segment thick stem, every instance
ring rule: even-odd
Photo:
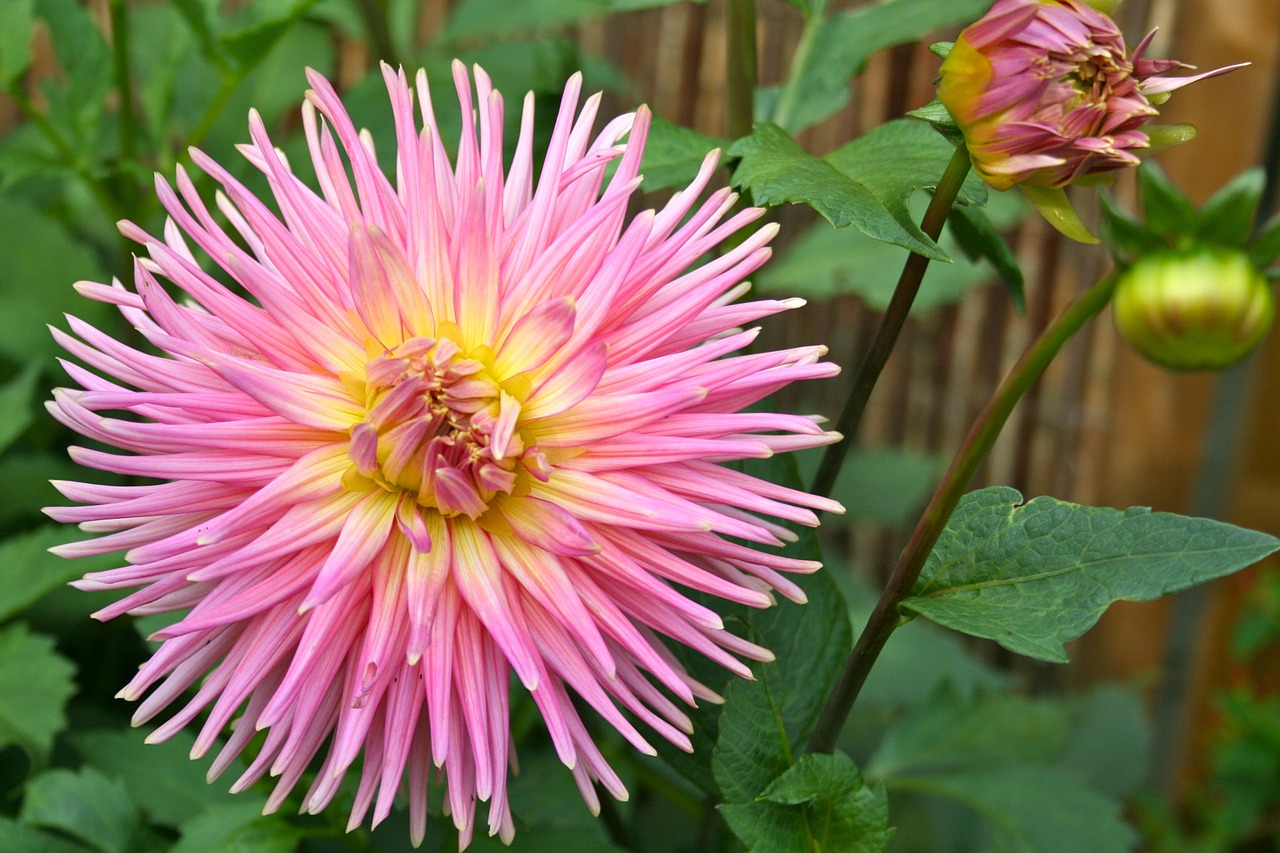
[[[727,0],[727,111],[728,135],[734,140],[751,134],[754,118],[754,92],[757,79],[756,30],[756,10],[754,0]]]
[[[928,557],[973,476],[988,453],[1015,406],[1067,342],[1109,302],[1115,286],[1115,278],[1108,275],[1079,297],[1041,333],[1012,369],[975,422],[922,515],[827,702],[807,749],[811,752],[830,752],[867,676],[892,632],[902,621],[897,605],[911,592]]]
[[[847,452],[855,440],[865,407],[909,314],[930,259],[914,252],[909,254],[892,296],[878,327],[871,345],[859,368],[835,428],[844,438],[826,449],[810,492],[823,496],[829,496]],[[970,161],[966,148],[958,147],[936,188],[922,221],[921,229],[936,242],[970,167]]]

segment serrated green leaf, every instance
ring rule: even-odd
[[[0,816],[0,851],[10,851],[14,853],[87,853],[88,848],[74,842],[19,823],[9,818]]]
[[[654,115],[645,147],[641,170],[643,177],[643,189],[649,191],[669,187],[683,187],[688,185],[697,175],[708,153],[717,148],[727,150],[732,143],[728,140],[709,136],[670,122]]]
[[[864,6],[832,17],[821,24],[801,65],[791,71],[797,78],[785,87],[793,94],[787,103],[785,98],[770,117],[787,130],[797,132],[824,120],[844,106],[850,98],[849,81],[860,73],[867,59],[877,51],[898,44],[914,42],[931,32],[956,24],[967,23],[978,18],[991,6],[992,0],[892,0]]]
[[[788,810],[801,816],[800,831],[783,836],[771,831],[769,842],[786,850],[809,850],[815,853],[878,853],[884,849],[893,833],[888,824],[888,803],[883,787],[867,785],[851,759],[842,753],[829,754],[806,754],[772,783],[759,797],[760,801],[794,807]]]
[[[1176,239],[1183,236],[1190,236],[1195,230],[1198,217],[1195,209],[1187,195],[1171,182],[1161,168],[1152,161],[1148,160],[1142,163],[1137,172],[1142,209],[1148,228],[1161,237]]]
[[[135,836],[142,828],[139,812],[120,783],[109,779],[89,767],[77,772],[59,768],[43,773],[28,784],[19,817],[20,822],[32,826],[59,830],[104,853],[131,853]]]
[[[852,632],[844,599],[826,569],[811,575],[792,578],[807,594],[808,604],[798,605],[784,601],[765,611],[746,611],[744,618],[747,638],[773,651],[775,661],[754,666],[755,681],[733,680],[724,691],[725,703],[716,723],[717,737],[710,768],[726,804],[754,803],[757,796],[798,758],[852,643]],[[800,487],[794,460],[788,454],[744,464],[747,472],[776,483]],[[815,532],[805,529],[787,551],[791,556],[807,559],[821,558]]]
[[[1024,277],[1014,253],[988,217],[984,208],[968,205],[954,205],[948,219],[952,234],[969,260],[987,259],[999,274],[1009,291],[1014,308],[1020,314],[1025,314],[1026,308]]]
[[[808,154],[780,127],[770,124],[759,124],[751,135],[735,142],[729,154],[741,158],[732,176],[732,185],[749,190],[755,203],[766,205],[793,203],[810,205],[837,228],[853,225],[868,236],[912,250],[934,259],[948,260],[944,253],[913,224],[908,229],[868,187],[840,171],[828,161]]]
[[[1280,539],[1212,520],[1189,518],[1137,507],[1126,510],[1086,507],[1040,496],[1024,504],[1020,492],[997,486],[965,495],[933,550],[911,595],[900,607],[967,634],[995,640],[1010,651],[1053,662],[1066,661],[1064,643],[1083,634],[1116,599],[1147,601],[1241,569],[1280,549]]]
[[[824,571],[805,578],[796,578],[810,600],[804,606],[783,602],[768,610],[752,615],[749,638],[774,652],[776,661],[754,667],[756,681],[737,680],[730,683],[725,694],[725,706],[719,717],[719,733],[712,761],[712,773],[727,803],[752,802],[769,783],[787,769],[802,750],[851,645],[852,634],[845,605],[837,588]],[[797,548],[792,555],[804,554],[808,549]],[[815,547],[809,533],[809,550]]]
[[[1259,167],[1244,171],[1226,184],[1207,200],[1200,210],[1195,235],[1198,242],[1235,249],[1242,247],[1250,237],[1257,208],[1266,182],[1265,171]]]
[[[918,707],[913,709],[890,729],[866,767],[867,777],[877,780],[889,780],[899,776],[1017,762],[1048,763],[1065,751],[1070,715],[1065,706],[1042,700],[1034,700],[995,692],[966,701],[945,684]]]
[[[997,848],[1005,853],[1063,853],[1063,842],[1069,842],[1069,849],[1094,853],[1129,853],[1137,839],[1133,831],[1120,819],[1120,805],[1089,790],[1072,775],[1045,767],[1029,766],[1007,766],[898,778],[889,785],[891,791],[910,791],[931,794],[961,803],[979,812],[997,833]]]
[[[859,137],[823,158],[842,174],[870,190],[889,212],[896,222],[918,242],[933,243],[919,228],[909,208],[910,199],[916,190],[935,187],[956,150],[925,124],[904,119],[886,123]],[[983,205],[987,199],[986,185],[973,173],[967,176],[958,196],[960,204]],[[895,240],[889,240],[907,248],[914,248]],[[950,260],[949,257],[934,255],[935,259]]]
[[[261,803],[238,801],[209,808],[183,823],[179,840],[169,853],[293,853],[302,837],[302,832],[277,815],[261,815]]]
[[[145,733],[136,729],[74,732],[71,736],[72,743],[87,765],[122,783],[133,801],[139,805],[151,823],[175,827],[193,818],[205,809],[227,803],[231,796],[221,787],[208,784],[205,779],[207,761],[194,761],[188,758],[196,738],[184,729],[162,743],[150,744],[144,742]],[[260,812],[266,798],[252,790],[238,795],[236,802],[251,805]]]
[[[75,691],[74,676],[75,668],[69,661],[57,654],[50,638],[29,632],[25,625],[17,624],[0,630],[0,749],[16,743],[41,763],[47,755],[54,738],[67,725],[63,707]]]
[[[34,0],[10,0],[0,5],[0,88],[6,88],[26,71],[31,61],[31,40],[34,28]]]

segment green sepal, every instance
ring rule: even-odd
[[[1259,230],[1255,239],[1247,248],[1247,253],[1251,261],[1257,268],[1265,270],[1272,265],[1280,254],[1280,213],[1267,221]]]
[[[1142,210],[1149,230],[1159,236],[1176,240],[1193,232],[1198,220],[1198,215],[1188,196],[1169,180],[1164,171],[1150,160],[1142,164],[1137,171]]]
[[[1024,183],[1018,185],[1028,200],[1051,226],[1069,238],[1078,242],[1089,244],[1099,242],[1098,237],[1091,232],[1081,219],[1063,188],[1031,185]]]
[[[928,46],[929,50],[940,58],[945,60],[950,53],[955,42],[936,42]]]
[[[1249,239],[1260,199],[1266,183],[1265,173],[1262,168],[1252,168],[1236,176],[1207,200],[1200,210],[1198,223],[1194,233],[1195,238],[1200,243],[1234,249],[1242,248]]]
[[[941,101],[936,98],[928,104],[915,110],[910,111],[905,115],[927,122],[950,143],[957,148],[965,144],[963,134],[954,120]]]
[[[1116,262],[1122,264],[1131,263],[1144,254],[1168,249],[1166,242],[1146,229],[1142,223],[1118,208],[1107,193],[1099,193],[1098,197],[1101,211],[1100,228],[1104,241]]]

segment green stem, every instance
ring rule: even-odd
[[[737,139],[751,134],[754,118],[754,95],[757,78],[756,29],[756,10],[754,0],[729,0],[727,7],[727,130],[730,138]]]
[[[978,467],[986,457],[1014,407],[1066,343],[1109,302],[1115,286],[1115,278],[1108,275],[1079,297],[1041,333],[1012,369],[975,422],[922,515],[844,669],[816,727],[808,747],[809,752],[830,752],[867,676],[892,632],[902,621],[897,605],[910,594],[928,557]]]
[[[247,75],[247,71],[228,70],[223,72],[220,87],[213,99],[202,115],[200,121],[187,138],[186,143],[187,148],[198,147],[214,126],[237,89]]]
[[[822,496],[829,496],[846,455],[855,440],[867,402],[891,353],[911,308],[930,260],[925,256],[912,252],[908,256],[890,301],[881,320],[871,345],[861,363],[835,428],[844,437],[825,450],[810,492]],[[970,168],[970,160],[966,149],[960,146],[954,153],[937,185],[921,224],[922,231],[936,242]]]
[[[376,58],[385,61],[393,66],[400,65],[390,31],[387,10],[387,0],[357,0],[356,6],[365,24],[367,34],[373,47]]]
[[[110,0],[110,15],[113,52],[114,80],[119,99],[119,120],[120,158],[123,164],[134,161],[137,155],[136,132],[129,46],[129,0]]]
[[[788,130],[793,130],[789,125],[794,107],[816,35],[824,21],[823,17],[818,11],[805,13],[804,27],[792,59],[787,78],[777,100],[771,118],[774,123]]]

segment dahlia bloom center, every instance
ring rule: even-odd
[[[529,383],[522,373],[501,381],[494,376],[492,351],[484,345],[467,352],[459,343],[460,333],[455,324],[442,324],[438,337],[414,337],[373,357],[366,365],[362,392],[367,410],[364,420],[352,428],[349,452],[351,464],[342,481],[349,491],[368,491],[376,487],[392,492],[410,492],[419,507],[434,509],[447,518],[463,514],[475,519],[485,512],[496,493],[512,494],[526,471],[546,481],[546,459],[518,430],[522,403],[528,395]]]

